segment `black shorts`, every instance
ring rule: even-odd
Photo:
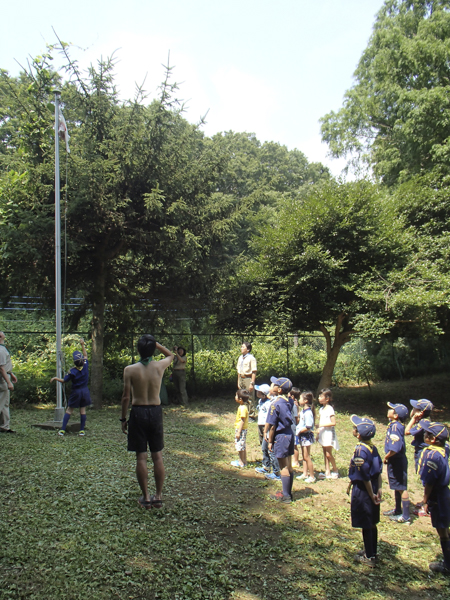
[[[152,453],[162,451],[164,447],[162,409],[161,405],[141,405],[137,406],[132,406],[128,423],[128,451],[140,453],[147,452],[147,443]]]
[[[365,487],[364,482],[358,480],[353,483],[351,499],[351,517],[352,527],[366,529],[372,529],[380,520],[380,505],[375,505],[371,499]],[[378,480],[372,482],[373,493],[376,495],[378,490]]]

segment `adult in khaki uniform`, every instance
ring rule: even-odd
[[[10,427],[10,413],[9,409],[10,401],[10,391],[14,389],[14,384],[17,383],[17,378],[12,372],[12,364],[10,355],[4,344],[5,338],[4,332],[0,331],[0,433],[15,433]]]
[[[256,381],[257,365],[255,357],[251,354],[252,344],[248,342],[243,342],[241,346],[241,355],[238,360],[237,365],[237,371],[238,375],[237,384],[238,389],[247,389],[251,394],[250,398],[249,417],[254,420],[256,414],[254,386]]]

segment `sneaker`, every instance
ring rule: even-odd
[[[413,513],[415,516],[424,517],[430,517],[430,514],[421,508],[419,509],[416,508],[413,512]]]
[[[270,472],[264,467],[256,467],[255,470],[258,473],[263,474],[267,474]]]
[[[309,476],[311,477],[308,477],[304,480],[306,484],[307,483],[315,483],[317,478]]]
[[[399,523],[408,523],[410,522],[410,518],[405,519],[402,514],[398,515],[394,515],[396,514],[393,515],[389,517],[391,521]]]
[[[389,509],[391,510],[384,511],[383,514],[385,516],[389,516],[400,515],[401,513],[402,512],[397,512],[396,509]]]
[[[339,473],[337,472],[332,472],[329,478],[335,480],[339,478]]]
[[[367,558],[364,551],[363,554],[358,553],[354,556],[355,561],[359,563],[370,567],[371,568],[375,568],[376,566],[376,557]]]
[[[249,417],[248,421],[249,423],[253,423],[257,421],[258,420],[252,417]]]
[[[358,551],[356,556],[365,556],[365,550],[363,549],[359,551]],[[378,564],[379,562],[378,554],[374,556],[375,560],[375,563]]]
[[[318,475],[318,479],[323,480],[328,479],[326,478],[330,478],[330,475],[327,476],[325,473],[319,473]]]
[[[281,477],[279,474],[273,473],[267,473],[269,474],[265,474],[265,478],[271,480],[281,481]]]
[[[231,461],[230,465],[234,467],[241,468],[243,468],[247,465],[241,465],[239,461],[237,460],[233,461]]]
[[[433,562],[429,564],[429,569],[434,572],[450,575],[450,568],[449,568],[445,565],[444,561],[439,561],[441,562]]]
[[[85,436],[85,432],[84,430],[80,430],[78,435],[81,436]]]
[[[300,475],[295,478],[298,480],[305,480],[307,479],[307,475],[303,474]]]
[[[279,502],[284,503],[291,503],[292,501],[292,496],[285,496],[280,492],[274,495],[270,495],[270,498]]]
[[[65,434],[65,430],[59,430],[58,433],[59,436],[64,436]]]

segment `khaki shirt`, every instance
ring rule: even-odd
[[[239,375],[251,375],[252,373],[257,371],[257,365],[255,357],[252,354],[248,353],[245,355],[241,355],[238,360],[237,365],[237,371]]]

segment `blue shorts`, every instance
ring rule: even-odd
[[[435,496],[433,500],[429,500],[428,507],[431,518],[432,526],[437,529],[446,529],[450,527],[450,489],[446,487],[439,489],[436,494],[432,494]]]
[[[375,505],[371,499],[365,487],[364,482],[358,480],[354,482],[352,487],[351,504],[351,519],[352,527],[364,529],[370,529],[380,521],[380,505]],[[378,480],[372,481],[372,485],[375,496],[378,489]]]
[[[89,390],[86,386],[85,388],[79,388],[81,389],[72,390],[68,400],[68,407],[73,408],[79,408],[88,406],[92,404]]]
[[[294,435],[292,432],[287,434],[276,434],[273,449],[276,458],[285,458],[294,455]]]
[[[390,489],[397,491],[402,491],[407,490],[407,459],[405,455],[402,455],[398,457],[394,457],[390,458],[387,464],[387,471]]]

